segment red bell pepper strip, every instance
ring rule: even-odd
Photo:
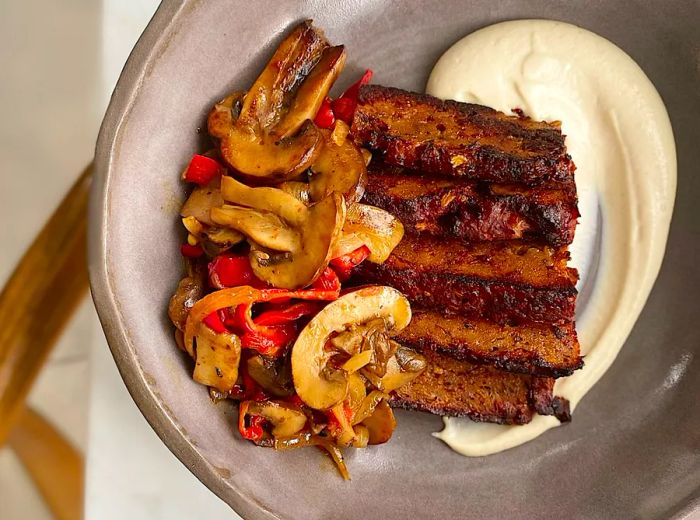
[[[340,279],[333,269],[326,267],[319,277],[307,288],[290,292],[286,295],[270,299],[270,303],[280,304],[287,303],[293,298],[307,300],[317,300],[321,301],[330,300],[334,300],[339,297],[341,288]]]
[[[228,329],[233,329],[234,332],[237,332],[237,326],[238,322],[234,314],[229,308],[225,308],[218,311],[221,320]]]
[[[344,281],[349,278],[354,268],[365,260],[370,254],[370,250],[367,246],[363,245],[350,253],[331,260],[330,265],[334,268],[337,273],[339,278]]]
[[[368,84],[371,79],[373,75],[373,71],[370,69],[366,69],[362,77],[356,82],[349,87],[341,96],[341,98],[348,98],[357,100],[359,92],[361,86]]]
[[[203,321],[205,325],[206,325],[216,333],[222,333],[227,332],[227,328],[221,318],[220,313],[215,311],[206,316]]]
[[[200,245],[192,245],[188,243],[183,243],[180,247],[181,254],[185,257],[192,258],[196,258],[200,257],[205,253]]]
[[[373,73],[371,69],[367,69],[361,78],[347,89],[341,96],[332,102],[332,108],[336,118],[344,121],[349,125],[351,125],[357,105],[357,100],[360,87],[370,82]]]
[[[251,402],[249,401],[244,401],[240,403],[238,425],[241,436],[248,440],[258,442],[262,439],[264,432],[263,427],[265,420],[262,416],[252,415],[248,416],[247,412]],[[246,426],[246,416],[248,420],[248,426]]]
[[[237,306],[234,313],[236,320],[236,328],[242,332],[241,337],[241,347],[257,351],[263,355],[272,356],[280,355],[282,351],[296,336],[296,323],[289,321],[279,326],[264,326],[256,324],[251,315],[252,308],[252,304],[242,304]]]
[[[237,305],[233,313],[224,316],[223,322],[240,335],[242,347],[255,350],[265,355],[275,356],[281,354],[282,350],[295,338],[297,330],[295,321],[302,317],[314,314],[320,310],[320,305],[311,301],[307,301],[284,305],[292,298],[298,297],[310,300],[317,300],[336,299],[340,289],[340,282],[333,269],[327,268],[309,290],[292,291],[281,298],[276,298],[271,300],[278,308],[266,311],[252,319],[252,306],[255,302]]]
[[[194,340],[204,319],[213,312],[229,308],[236,308],[242,305],[248,307],[260,302],[269,302],[285,298],[290,298],[304,300],[328,301],[337,299],[340,294],[340,290],[331,290],[309,289],[292,291],[281,289],[265,289],[259,290],[249,286],[239,286],[215,291],[198,300],[191,309],[187,318],[184,334],[184,346],[190,356],[195,357],[194,350]]]
[[[268,286],[256,277],[252,269],[248,256],[236,255],[225,253],[217,256],[209,263],[208,268],[210,285],[215,288],[220,289],[248,285],[257,288],[263,288]]]
[[[207,184],[218,175],[221,175],[223,171],[223,167],[215,160],[203,155],[194,155],[191,160],[184,174],[184,180],[200,185],[205,185]]]
[[[285,347],[291,343],[296,338],[297,332],[297,328],[295,323],[291,322],[286,324],[278,326],[260,327],[255,330],[244,333],[241,339],[241,347],[254,350],[265,356],[273,357],[277,357],[281,355]]]
[[[333,110],[338,120],[341,120],[351,126],[357,102],[357,101],[350,98],[342,97],[333,100],[332,105]]]
[[[269,310],[263,312],[253,319],[255,324],[261,326],[270,326],[281,325],[298,320],[302,317],[314,314],[319,311],[321,307],[318,303],[310,301],[305,301],[292,304],[284,308]]]
[[[330,129],[335,123],[335,117],[331,106],[331,102],[330,98],[326,97],[323,101],[315,118],[314,117],[314,122],[319,128]]]
[[[340,291],[341,287],[341,282],[336,272],[329,267],[326,267],[322,273],[311,285],[311,290],[316,290],[320,292],[333,291]]]
[[[328,420],[328,428],[330,432],[333,436],[337,436],[342,430],[342,427],[339,419],[333,410],[328,410],[324,412]],[[343,413],[348,423],[352,424],[353,417],[354,413],[351,407],[347,403],[343,403]]]

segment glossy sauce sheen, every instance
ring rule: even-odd
[[[544,20],[520,20],[492,25],[461,39],[440,58],[429,78],[426,92],[439,98],[482,104],[507,112],[518,107],[535,120],[561,121],[569,152],[577,166],[576,177],[581,217],[572,248],[573,262],[581,274],[576,324],[586,366],[571,376],[557,380],[555,393],[570,400],[572,410],[614,361],[645,303],[662,262],[673,207],[676,185],[676,154],[669,118],[659,94],[641,69],[627,54],[603,37],[569,24]],[[560,423],[555,417],[535,416],[530,423],[519,427],[476,423],[465,419],[445,418],[445,429],[434,435],[465,456],[484,456],[523,444]]]

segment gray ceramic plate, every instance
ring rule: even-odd
[[[297,2],[189,1],[166,2],[155,15],[124,69],[102,127],[97,148],[97,176],[92,197],[90,261],[94,298],[116,362],[134,399],[159,436],[195,475],[245,518],[528,518],[683,518],[700,506],[700,328],[699,216],[700,181],[700,6],[696,0],[659,2],[639,1],[443,1],[310,0]],[[641,65],[664,97],[676,135],[679,164],[678,195],[665,263],[648,303],[617,362],[578,407],[572,424],[550,431],[527,445],[488,458],[461,458],[429,435],[441,427],[438,417],[400,412],[398,430],[389,445],[358,451],[349,456],[353,481],[342,482],[329,462],[312,450],[281,454],[252,446],[235,436],[233,407],[212,405],[205,390],[190,379],[190,367],[176,349],[164,309],[180,275],[177,214],[183,190],[177,176],[191,154],[203,145],[199,132],[209,105],[228,92],[249,84],[285,31],[295,22],[311,16],[333,41],[346,43],[350,57],[344,78],[351,78],[367,66],[376,70],[375,82],[421,91],[434,62],[455,40],[489,23],[516,18],[550,18],[579,24],[617,43]]]

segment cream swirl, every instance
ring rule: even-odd
[[[576,179],[582,216],[572,248],[573,264],[580,272],[577,326],[585,367],[573,375],[557,381],[554,392],[571,400],[572,410],[611,365],[630,332],[647,299],[662,263],[676,189],[676,154],[671,125],[662,100],[645,73],[624,51],[600,36],[570,24],[544,20],[521,20],[496,24],[474,32],[453,45],[437,62],[428,81],[427,92],[440,98],[484,104],[505,112],[517,107],[536,120],[561,120],[569,152],[577,166]],[[467,456],[480,456],[498,452],[527,442],[560,423],[553,417],[537,416],[525,426],[505,426],[475,423],[468,420],[445,418],[445,429],[435,435],[456,451]]]

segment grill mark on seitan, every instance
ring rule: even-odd
[[[411,323],[395,338],[406,346],[422,351],[431,350],[457,359],[479,364],[489,364],[507,371],[536,375],[546,377],[563,377],[571,374],[583,365],[574,324],[570,323],[559,326],[545,324],[531,323],[515,326],[498,324],[483,320],[469,320],[457,317],[447,318],[434,311],[414,309]]]
[[[558,249],[519,242],[488,242],[468,244],[425,237],[405,236],[385,263],[380,265],[365,262],[356,268],[353,279],[358,282],[382,284],[394,287],[406,295],[411,302],[419,307],[435,309],[447,316],[458,316],[484,318],[499,323],[519,323],[531,321],[556,324],[571,322],[574,318],[576,291],[575,284],[577,277],[576,271],[567,267],[568,253],[565,248]]]
[[[570,256],[565,246],[572,242],[578,214],[573,162],[567,153],[559,122],[545,123],[508,115],[483,106],[450,101],[371,84],[360,89],[352,130],[355,140],[375,152],[364,202],[383,208],[397,216],[408,233],[383,265],[361,264],[354,272],[354,281],[391,285],[404,293],[416,307],[413,321],[396,339],[424,353],[429,367],[415,380],[392,393],[392,406],[503,424],[525,424],[537,413],[556,416],[564,422],[570,419],[567,400],[553,396],[554,377],[568,375],[582,365],[574,324],[577,271],[566,266]]]
[[[578,213],[576,192],[573,182],[560,184],[554,187],[529,187],[502,184],[497,185],[458,179],[440,178],[373,161],[370,165],[368,182],[363,202],[382,208],[396,216],[404,225],[408,233],[474,241],[508,240],[522,238],[541,239],[554,246],[568,245],[573,239]]]
[[[511,182],[535,184],[551,181],[564,181],[571,177],[575,168],[567,153],[559,123],[538,122],[524,117],[511,116],[484,106],[453,101],[444,101],[428,95],[409,92],[394,88],[367,84],[360,89],[352,129],[356,141],[379,153],[386,163],[407,167],[429,173],[496,182]]]

